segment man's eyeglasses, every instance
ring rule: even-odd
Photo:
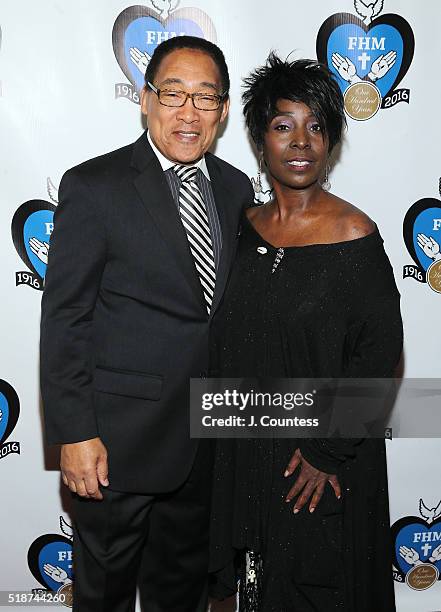
[[[191,98],[194,107],[199,110],[209,111],[213,111],[218,109],[225,98],[226,94],[219,95],[208,93],[189,93],[181,90],[161,89],[156,88],[152,83],[147,82],[147,84],[150,88],[158,97],[159,103],[165,106],[172,107],[180,107],[184,106],[188,98]]]

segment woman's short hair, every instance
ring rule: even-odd
[[[244,105],[243,110],[247,126],[254,141],[260,151],[264,142],[264,136],[269,124],[277,112],[277,101],[283,99],[303,103],[312,110],[324,134],[329,138],[329,152],[341,139],[343,129],[346,125],[343,97],[338,84],[334,76],[328,68],[319,62],[309,59],[300,59],[292,61],[282,60],[272,51],[265,64],[254,71],[244,81],[244,91],[242,97]]]

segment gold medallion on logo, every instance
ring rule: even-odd
[[[416,566],[410,570],[406,576],[406,582],[411,589],[418,590],[425,590],[431,587],[438,579],[439,574],[438,570],[434,565],[423,563]]]
[[[360,81],[349,86],[344,94],[344,104],[347,114],[353,119],[360,121],[368,120],[376,114],[380,107],[381,103],[381,95],[377,87],[369,81]]]
[[[60,603],[66,607],[73,608],[73,584],[69,583],[64,585],[58,589],[57,593],[60,597]]]
[[[427,282],[433,291],[441,293],[441,259],[432,263],[429,267],[427,271]]]

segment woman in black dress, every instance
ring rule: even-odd
[[[282,61],[271,53],[266,65],[256,70],[245,82],[244,111],[247,125],[271,177],[274,198],[266,205],[249,208],[243,221],[237,257],[226,293],[213,325],[212,376],[233,377],[393,377],[402,350],[402,328],[398,293],[379,231],[368,216],[349,203],[326,191],[323,179],[327,174],[329,155],[340,139],[345,122],[342,95],[332,75],[325,67],[310,60]],[[394,612],[385,445],[383,440],[265,439],[260,440],[218,440],[213,503],[212,548],[213,592],[223,597],[235,589],[235,561],[247,550],[248,574],[242,577],[241,610],[249,612]]]

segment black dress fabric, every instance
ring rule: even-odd
[[[263,595],[259,612],[393,612],[395,608],[393,589],[385,444],[383,440],[260,439],[256,440],[217,440],[211,532],[211,568],[213,572],[213,594],[222,597],[236,591],[234,562],[238,552],[248,549],[261,553],[263,560]],[[214,320],[212,330],[211,375],[226,377],[392,377],[402,351],[402,327],[398,293],[391,268],[378,229],[365,237],[345,242],[284,248],[282,252],[264,240],[245,217],[237,257],[223,302]],[[293,514],[293,503],[283,501],[298,472],[287,479],[282,475],[297,446],[313,466],[329,473],[336,473],[342,486],[342,500],[337,500],[329,483],[314,513],[304,507],[297,515]]]

